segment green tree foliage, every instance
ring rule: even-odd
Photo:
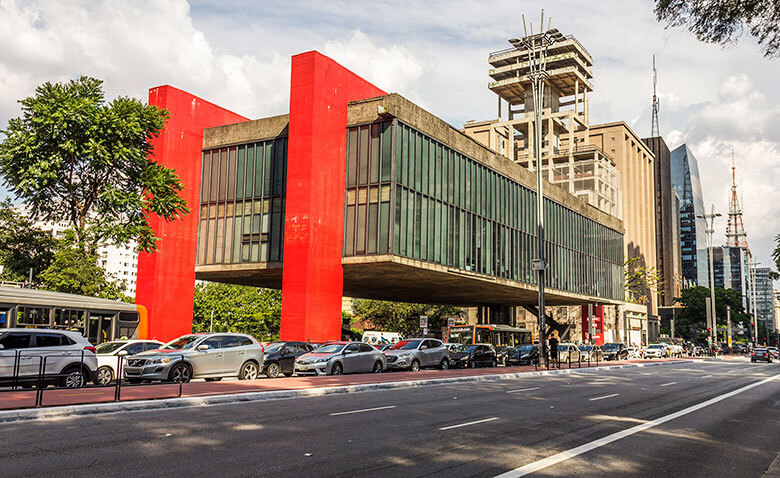
[[[193,332],[208,332],[210,327],[212,310],[214,311],[213,320],[215,331],[225,331],[247,333],[262,341],[278,340],[279,336],[281,313],[281,291],[272,289],[266,289],[211,282],[196,283],[193,314]]]
[[[75,244],[73,235],[69,234],[67,238],[60,241],[54,254],[52,263],[39,276],[43,288],[53,291],[99,297],[115,300],[134,301],[122,293],[124,286],[124,281],[118,282],[113,281],[98,264],[98,256],[93,252],[87,251]]]
[[[638,304],[647,304],[652,293],[663,295],[661,274],[653,267],[647,267],[644,263],[641,257],[629,257],[625,262],[624,266],[626,301]]]
[[[10,202],[0,203],[0,263],[3,267],[3,271],[0,275],[0,279],[12,281],[26,281],[29,277],[29,270],[33,269],[33,282],[37,281],[39,274],[53,262],[56,242],[51,236],[37,229],[29,219],[15,211]]]
[[[686,26],[701,41],[723,45],[732,44],[746,31],[752,36],[756,38],[766,57],[773,58],[780,56],[780,2],[772,0],[656,0],[655,13],[658,21],[664,22],[669,26]]]
[[[399,333],[404,336],[420,332],[419,319],[421,315],[428,316],[428,331],[440,331],[446,324],[446,318],[462,316],[463,312],[459,307],[408,303],[373,300],[356,300],[353,308],[355,315],[364,320],[369,321],[376,330]]]
[[[175,171],[164,167],[153,160],[150,140],[159,135],[168,117],[168,112],[127,97],[119,97],[108,103],[104,99],[101,80],[87,77],[65,83],[45,83],[37,88],[34,96],[21,100],[22,116],[9,121],[4,140],[0,145],[0,172],[8,189],[29,207],[32,217],[55,222],[67,222],[74,232],[78,247],[92,251],[102,242],[124,244],[136,239],[141,250],[154,251],[156,238],[148,222],[148,215],[153,214],[167,220],[174,220],[189,212],[186,203],[179,195],[183,187]]]
[[[676,314],[677,319],[675,325],[676,335],[683,337],[687,340],[696,341],[706,341],[706,299],[711,296],[709,288],[699,286],[683,290],[681,296],[675,300],[685,307]],[[739,292],[731,289],[715,288],[715,294],[717,321],[718,326],[725,326],[727,322],[726,311],[727,306],[731,306],[731,317],[732,325],[741,322],[750,324],[750,317],[744,310]]]
[[[772,254],[773,259],[775,260],[775,264],[778,271],[780,271],[780,234],[778,234],[775,239],[776,243],[776,246],[773,251]],[[773,280],[777,280],[777,278],[773,275],[769,277]]]

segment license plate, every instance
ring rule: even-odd
[[[308,370],[312,368],[312,366],[307,364],[299,364],[297,368],[301,369],[302,370]]]

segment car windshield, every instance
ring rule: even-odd
[[[450,352],[462,352],[466,351],[466,347],[462,344],[452,344],[448,346]]]
[[[582,345],[578,348],[583,351],[588,351],[592,350],[593,347],[589,345]]]
[[[98,345],[96,348],[96,354],[107,354],[111,353],[115,351],[127,343],[125,342],[109,342]]]
[[[517,348],[520,352],[531,352],[535,347],[536,346],[530,345],[524,345]]]
[[[418,345],[420,344],[421,340],[408,340],[399,342],[392,347],[393,350],[406,350],[417,349]]]
[[[619,348],[619,344],[613,343],[607,343],[609,344],[604,344],[602,347],[602,349],[609,350],[613,349],[617,349]]]
[[[557,348],[558,351],[567,351],[569,347],[567,346],[569,345],[559,345]]]
[[[196,335],[192,335],[188,336],[183,336],[172,341],[165,345],[162,349],[167,350],[178,350],[189,349],[193,348],[195,344],[202,336]]]
[[[472,345],[465,350],[470,353],[476,351],[478,347],[477,345]]]
[[[265,347],[265,353],[268,354],[274,353],[280,350],[280,348],[286,343],[282,342],[277,342],[275,343],[269,344],[269,345]]]
[[[648,345],[648,349],[658,349],[663,347],[663,346],[658,344]]]
[[[312,353],[325,354],[339,353],[345,346],[345,344],[326,344],[314,350]]]

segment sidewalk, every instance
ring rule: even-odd
[[[20,408],[34,406],[37,390],[26,390],[0,393],[0,422],[141,410],[149,410],[182,407],[202,406],[249,401],[259,401],[375,390],[394,389],[445,384],[512,379],[524,377],[584,372],[685,363],[700,359],[681,359],[635,360],[616,362],[601,362],[599,366],[577,368],[576,362],[570,370],[565,364],[561,369],[537,370],[532,366],[472,369],[434,370],[339,376],[297,377],[245,381],[197,382],[182,385],[182,397],[177,397],[180,385],[170,384],[121,386],[121,401],[114,401],[115,386],[80,389],[43,391],[43,408]]]

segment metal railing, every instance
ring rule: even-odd
[[[47,371],[47,363],[49,367],[54,359],[63,358],[74,358],[74,353],[48,353],[44,355],[25,354],[22,350],[16,350],[13,356],[12,375],[0,377],[0,410],[11,410],[66,405],[104,403],[122,401],[122,388],[171,386],[177,385],[176,399],[182,396],[183,382],[131,383],[124,376],[126,356],[118,356],[114,380],[102,385],[91,381],[92,375],[96,376],[99,366],[93,371],[85,362],[85,350],[80,351],[79,361],[70,361],[55,372]],[[66,395],[58,403],[46,404],[44,400],[45,393],[67,390],[92,390],[99,389],[106,390],[111,389],[115,390],[111,399],[101,399],[99,393],[89,399],[72,400]],[[30,395],[35,392],[33,404],[29,404],[30,400],[17,406],[4,406],[3,394],[17,394]],[[80,371],[80,378],[68,386],[67,381],[74,369]],[[154,396],[135,398],[130,400],[151,400],[163,398],[175,398],[169,395],[163,396]],[[24,371],[22,362],[28,360],[32,363]],[[180,354],[178,363],[184,363],[184,357]],[[27,373],[37,366],[37,373]],[[21,401],[30,396],[17,397]],[[12,357],[5,357],[0,360],[9,359]]]

